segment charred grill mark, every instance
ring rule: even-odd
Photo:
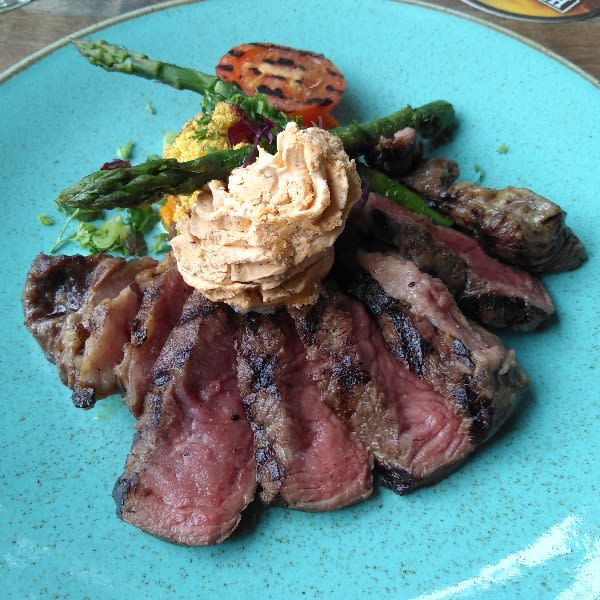
[[[118,478],[113,488],[112,495],[116,505],[116,514],[121,520],[123,517],[123,509],[130,491],[134,490],[137,486],[139,478],[139,474],[135,472],[128,477],[122,476]]]
[[[276,393],[276,383],[274,378],[274,374],[278,361],[277,356],[273,355],[261,356],[253,355],[247,358],[252,374],[252,379],[251,388],[253,392],[257,392],[261,390],[266,390],[272,393]]]
[[[147,338],[148,331],[147,327],[140,327],[139,322],[135,321],[132,325],[132,339],[133,343],[139,346],[145,342]]]
[[[332,374],[340,384],[345,393],[350,393],[355,386],[367,384],[370,380],[370,377],[367,371],[363,368],[361,364],[356,364],[349,355],[344,355],[332,370]]]
[[[233,49],[228,52],[229,56],[230,55],[237,58],[244,56],[245,52],[246,51]]]
[[[484,316],[485,323],[493,327],[504,328],[506,323],[510,323],[512,328],[518,329],[522,326],[526,327],[530,322],[539,322],[548,318],[548,313],[542,308],[529,303],[524,298],[503,296],[482,293],[476,296],[464,296],[461,300],[461,305],[465,311]]]
[[[493,421],[494,411],[490,399],[481,395],[478,390],[478,383],[475,377],[470,377],[465,380],[464,385],[452,391],[449,395],[450,399],[458,406],[461,411],[467,414],[471,417],[471,423],[469,429],[469,438],[473,444],[477,444],[481,443],[488,437]]]
[[[39,279],[39,296],[37,301],[41,308],[40,313],[45,313],[47,317],[61,316],[68,311],[77,312],[82,306],[86,291],[90,286],[93,280],[94,270],[80,272],[77,268],[73,269],[72,265],[76,267],[78,258],[68,259],[69,263],[62,265],[58,258],[44,259],[37,257],[37,271],[31,270]],[[69,273],[69,267],[77,274]]]
[[[152,383],[157,386],[163,386],[168,383],[171,379],[171,377],[169,371],[161,371],[157,373],[156,373],[154,377],[153,378]]]
[[[162,290],[163,285],[152,285],[145,289],[143,295],[142,305],[146,306],[154,302],[159,296]]]
[[[257,67],[252,67],[248,69],[248,70],[255,75],[258,76],[262,75],[262,71]]]
[[[390,321],[397,336],[396,340],[387,340],[391,350],[394,355],[405,362],[411,371],[421,377],[424,371],[425,349],[425,342],[410,318],[401,302],[387,295],[383,289],[373,277],[364,271],[357,277],[356,281],[352,286],[352,293],[363,302],[368,309],[380,322],[386,319]]]
[[[216,70],[218,71],[229,72],[233,72],[233,65],[221,63],[217,65]]]
[[[252,42],[247,45],[257,48],[274,48],[274,44],[270,43],[260,42]],[[288,46],[280,45],[275,45],[277,50],[282,52],[291,51],[297,54],[298,50]],[[323,55],[309,50],[302,50],[301,53],[305,56],[310,56],[318,58],[323,58]]]
[[[283,338],[280,328],[281,320],[287,318],[286,310],[281,310],[269,315],[250,312],[244,316],[244,330],[241,343],[238,347],[238,376],[241,375],[242,402],[246,418],[250,424],[254,439],[254,452],[256,464],[256,477],[259,487],[259,499],[265,505],[283,502],[279,496],[285,480],[285,471],[286,457],[279,455],[282,434],[285,437],[280,420],[285,417],[285,411],[282,407],[282,399],[280,385],[284,372],[280,357]]]
[[[282,465],[280,465],[273,447],[273,441],[266,427],[260,422],[262,409],[258,393],[251,393],[241,400],[253,434],[255,448],[254,453],[256,464],[256,479],[261,489],[260,498],[266,504],[271,504],[276,499],[284,479],[285,471]],[[270,394],[278,397],[277,389]]]
[[[151,392],[147,394],[145,402],[145,409],[149,411],[150,419],[150,425],[154,430],[158,425],[161,417],[162,411],[162,406],[163,402],[162,395]]]
[[[482,406],[471,424],[469,432],[469,436],[473,444],[478,444],[483,442],[488,436],[493,422],[494,414],[494,410],[492,406],[486,406]]]
[[[318,339],[315,335],[318,331],[322,323],[324,306],[323,301],[321,300],[308,308],[303,316],[295,320],[298,333],[304,343],[308,346],[312,346],[318,343]]]
[[[179,325],[183,325],[188,322],[192,321],[200,316],[200,307],[196,304],[186,303],[183,308],[181,316],[179,321]]]
[[[260,314],[251,312],[246,315],[244,321],[245,326],[251,334],[255,334],[259,330],[260,324]],[[244,356],[248,356],[248,351],[243,349]]]
[[[400,307],[399,301],[387,295],[383,289],[371,275],[363,270],[352,283],[352,290],[357,298],[363,301],[373,315],[379,317],[395,311]]]
[[[137,430],[135,430],[133,435],[131,447],[133,448],[136,444],[142,441],[142,435],[141,431]]]
[[[148,329],[145,325],[145,311],[157,301],[162,290],[162,285],[152,285],[144,290],[142,301],[138,314],[139,316],[140,312],[144,313],[144,317],[136,316],[131,323],[131,340],[134,345],[141,346],[146,341],[148,334]]]
[[[313,98],[309,98],[307,102],[306,103],[307,105],[316,106],[324,106],[322,107],[329,106],[333,102],[331,98],[320,98],[317,97]]]
[[[181,326],[195,319],[200,318],[204,320],[211,316],[217,309],[218,305],[209,301],[203,297],[197,292],[193,291],[192,295],[184,305],[178,325]]]
[[[473,368],[473,363],[471,359],[471,353],[469,349],[463,344],[461,340],[455,339],[452,343],[452,349],[459,361],[468,366]]]
[[[378,464],[379,471],[383,485],[401,495],[413,490],[418,483],[417,479],[412,474],[406,470],[396,466],[392,467],[384,464]]]
[[[295,61],[289,58],[283,57],[279,57],[275,59],[267,58],[263,59],[263,62],[270,65],[292,68],[296,67]]]
[[[328,74],[333,77],[338,78],[342,78],[342,76],[340,72],[336,70],[329,68],[328,67],[327,72]]]
[[[388,310],[387,314],[390,319],[397,334],[397,343],[391,343],[390,347],[394,355],[403,360],[408,366],[411,371],[419,376],[423,376],[424,362],[424,342],[418,331],[414,326],[409,316],[403,311],[398,302],[398,306],[393,310]]]
[[[79,384],[75,384],[72,395],[72,400],[74,405],[78,408],[88,409],[94,406],[95,402],[96,402],[95,391],[93,388],[82,388]]]
[[[467,412],[471,412],[471,400],[469,397],[469,393],[467,388],[463,386],[456,389],[451,392],[450,395],[451,400],[463,411]]]
[[[390,219],[383,213],[379,211],[373,211],[371,218],[372,219],[371,224],[373,230],[376,236],[389,243],[393,240],[399,229],[399,226]]]
[[[456,388],[450,395],[453,401],[455,401],[460,407],[463,410],[472,417],[477,416],[481,409],[483,404],[486,404],[478,389],[478,383],[474,377],[465,377],[462,386]]]
[[[281,482],[284,476],[284,471],[277,461],[271,448],[267,447],[261,447],[256,449],[255,453],[255,457],[257,464],[257,468],[258,468],[267,472],[269,480],[276,482]]]
[[[266,85],[262,84],[257,87],[257,92],[265,95],[280,98],[285,98],[285,94],[281,88],[272,88]]]
[[[190,357],[192,353],[192,347],[186,347],[184,348],[178,348],[174,354],[173,361],[173,367],[182,367],[187,361]]]

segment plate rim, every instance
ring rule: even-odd
[[[69,44],[75,39],[88,35],[126,21],[171,8],[191,4],[200,4],[206,0],[167,0],[160,3],[147,6],[104,19],[93,25],[75,31],[28,55],[7,69],[0,73],[0,85],[5,83],[14,76],[22,72],[51,53]],[[548,48],[538,42],[498,24],[488,21],[482,16],[470,15],[453,8],[433,3],[427,0],[390,0],[397,4],[413,5],[443,13],[472,22],[510,37],[535,50],[540,52],[563,66],[568,68],[600,90],[600,80],[567,58]]]

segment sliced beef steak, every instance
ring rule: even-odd
[[[47,256],[42,254],[36,258],[28,275],[23,294],[23,301],[26,325],[39,343],[49,360],[56,364],[62,381],[73,390],[73,400],[76,406],[87,408],[93,405],[96,399],[115,393],[118,389],[114,368],[123,358],[123,345],[130,337],[130,322],[139,308],[144,285],[154,276],[156,261],[146,257],[128,261],[103,255],[89,256]]]
[[[430,200],[434,200],[439,198],[443,192],[456,182],[460,174],[460,170],[458,164],[454,161],[441,157],[432,157],[424,159],[409,173],[402,176],[402,180],[405,184],[414,189]]]
[[[401,493],[437,479],[454,468],[497,430],[513,411],[520,394],[528,384],[527,377],[515,361],[514,352],[506,349],[498,338],[480,327],[466,320],[441,282],[419,271],[413,263],[381,253],[361,253],[358,258],[363,271],[348,273],[347,289],[363,303],[345,303],[353,318],[354,338],[362,361],[377,386],[387,399],[395,404],[398,422],[402,429],[396,462],[382,461],[380,465],[385,483]],[[375,319],[367,318],[364,306]]]
[[[251,427],[245,417],[237,382],[235,342],[239,334],[239,323],[232,310],[222,304],[213,304],[195,291],[185,303],[180,319],[168,338],[154,366],[154,378],[152,387],[145,396],[144,406],[123,475],[118,479],[113,492],[119,516],[125,521],[157,536],[185,545],[207,545],[217,543],[231,535],[240,521],[243,512],[255,496],[256,484],[256,468]]]
[[[463,252],[449,242],[441,247],[442,236],[410,226],[395,212],[371,197],[360,213],[369,218],[350,232],[377,231],[378,241],[347,251],[315,305],[284,307],[271,314],[239,314],[223,303],[213,303],[185,284],[170,259],[160,263],[148,258],[127,261],[102,255],[90,257],[38,257],[29,273],[23,296],[26,324],[73,393],[76,405],[90,407],[97,398],[121,389],[133,414],[139,417],[129,457],[112,493],[122,520],[161,538],[185,545],[213,545],[232,535],[244,517],[254,518],[254,506],[280,504],[303,510],[332,510],[365,499],[372,493],[373,464],[387,486],[402,493],[442,478],[489,438],[509,416],[528,380],[511,353],[495,336],[464,318],[443,282],[399,255],[409,234],[440,250],[422,260],[434,274],[444,275],[459,299],[482,271],[468,249]]]
[[[312,306],[294,307],[290,309],[309,358],[312,363],[311,376],[318,385],[322,398],[372,454],[377,469],[397,492],[405,492],[433,480],[447,469],[448,463],[453,464],[464,457],[471,448],[466,432],[459,432],[458,439],[452,439],[453,451],[427,457],[427,464],[418,457],[427,414],[445,413],[447,421],[458,424],[458,420],[444,405],[442,398],[410,372],[391,355],[374,321],[359,302],[331,288],[322,292],[318,302]],[[430,437],[435,437],[444,418],[439,418],[426,430]],[[410,407],[418,404],[420,412]],[[446,435],[449,440],[453,432]]]
[[[553,302],[539,279],[524,271],[511,267],[492,258],[485,253],[477,241],[451,228],[436,225],[427,218],[409,211],[380,195],[370,194],[364,206],[355,212],[346,235],[349,239],[343,244],[356,247],[356,236],[360,236],[362,245],[368,248],[383,243],[394,248],[400,256],[413,262],[422,270],[442,280],[448,288],[465,314],[489,327],[525,331],[533,330],[556,312]],[[350,248],[343,253],[347,256],[352,254]]]
[[[582,242],[565,223],[566,214],[559,205],[528,189],[511,186],[501,189],[493,189],[470,183],[453,181],[458,177],[458,168],[455,162],[437,158],[423,161],[404,181],[414,189],[426,196],[437,209],[451,216],[457,226],[473,235],[490,254],[508,263],[534,273],[558,272],[575,269],[587,259],[587,252]]]
[[[306,510],[331,510],[365,499],[372,491],[371,459],[364,447],[351,433],[346,425],[321,398],[318,387],[311,375],[312,363],[307,360],[302,344],[287,313],[282,310],[273,315],[251,313],[246,316],[243,336],[238,353],[238,373],[245,409],[254,430],[258,480],[261,487],[261,498],[264,503],[280,502],[290,507]]]
[[[181,317],[183,307],[192,290],[183,280],[173,260],[167,260],[162,263],[159,274],[145,287],[140,308],[131,324],[131,337],[124,347],[123,360],[116,366],[115,371],[125,402],[134,416],[139,417],[142,410],[144,397],[152,385],[154,365],[167,338]]]
[[[66,321],[69,316],[82,310],[86,293],[100,272],[104,272],[110,267],[119,269],[122,265],[117,261],[99,254],[88,257],[78,255],[72,256],[50,256],[40,253],[33,262],[27,276],[22,296],[22,301],[25,317],[25,325],[39,344],[50,362],[55,363],[60,352],[61,335]]]

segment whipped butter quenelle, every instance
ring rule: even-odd
[[[361,183],[353,160],[348,157],[339,138],[325,130],[314,127],[302,129],[292,122],[277,136],[277,151],[273,155],[261,148],[255,163],[233,170],[227,182],[213,180],[198,194],[189,219],[178,223],[178,234],[170,241],[178,268],[185,281],[213,301],[222,301],[242,310],[264,310],[283,304],[304,304],[316,301],[320,283],[332,268],[334,253],[333,244],[342,231],[351,208],[361,196]]]

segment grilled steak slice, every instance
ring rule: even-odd
[[[239,333],[239,324],[232,310],[225,305],[211,303],[195,290],[184,305],[180,320],[169,336],[154,367],[153,385],[144,400],[144,406],[123,475],[117,481],[113,492],[119,516],[125,521],[159,537],[184,545],[207,545],[217,543],[231,535],[238,525],[243,511],[253,499],[256,488],[256,469],[251,428],[245,417],[237,382],[235,341]]]
[[[454,161],[441,157],[424,158],[415,168],[415,169],[401,178],[402,182],[417,191],[430,200],[436,200],[457,180],[460,174],[460,170],[458,164]]]
[[[384,480],[398,482],[393,486],[397,491],[406,492],[443,474],[454,455],[433,457],[427,455],[427,462],[420,459],[420,451],[423,425],[413,414],[425,421],[427,410],[431,414],[446,413],[446,429],[451,421],[458,431],[459,419],[446,408],[441,397],[421,382],[391,355],[375,323],[361,304],[329,285],[315,305],[289,308],[312,365],[311,376],[318,384],[322,398],[372,454],[377,470],[384,475]],[[459,431],[459,441],[451,440],[460,459],[470,450],[468,435]],[[420,400],[420,413],[410,407]],[[438,417],[435,426],[444,420]],[[439,432],[433,431],[430,436],[434,436]]]
[[[492,328],[532,331],[556,312],[553,302],[539,279],[524,271],[511,267],[488,256],[475,240],[453,229],[433,224],[429,219],[411,212],[380,195],[370,194],[366,204],[355,214],[349,230],[354,229],[353,236],[362,234],[364,246],[373,246],[374,240],[388,244],[394,248],[400,256],[414,262],[419,269],[442,280],[466,315]],[[356,239],[351,237],[351,244],[356,247]]]
[[[39,344],[50,362],[56,363],[60,350],[61,335],[67,317],[81,310],[86,292],[92,284],[95,276],[106,270],[108,266],[120,268],[120,264],[115,260],[99,254],[88,257],[78,255],[74,256],[50,256],[40,253],[33,262],[27,276],[22,298],[26,326]]]
[[[358,260],[364,271],[349,272],[346,284],[351,293],[362,301],[376,321],[379,329],[361,313],[364,309],[358,302],[347,306],[355,321],[354,332],[361,358],[379,389],[397,404],[398,419],[403,426],[400,457],[402,468],[395,464],[381,463],[384,482],[401,493],[445,475],[492,435],[510,415],[528,382],[526,376],[515,360],[514,352],[506,349],[499,338],[465,319],[441,281],[419,271],[414,264],[396,257],[377,253],[361,253]]]
[[[365,423],[361,430],[376,458],[376,466],[384,485],[402,495],[420,487],[434,483],[455,469],[474,451],[478,444],[469,435],[470,422],[454,411],[443,396],[416,375],[392,353],[375,321],[360,302],[347,297],[342,305],[351,317],[352,329],[360,361],[365,367],[378,393],[378,401],[372,414],[377,415],[375,420],[370,413],[372,406],[359,407],[355,418],[360,429],[362,419]]]
[[[450,215],[458,226],[468,231],[477,238],[488,251],[503,260],[535,273],[558,272],[572,270],[580,266],[587,259],[587,252],[582,242],[565,223],[566,213],[556,204],[527,189],[510,186],[499,190],[463,183],[457,183],[451,187],[435,205]]]
[[[318,387],[311,375],[312,364],[306,358],[302,344],[287,313],[282,309],[275,315],[251,313],[246,316],[243,335],[238,352],[238,375],[246,413],[254,431],[258,481],[261,487],[260,496],[264,503],[282,503],[292,508],[316,511],[331,510],[365,499],[372,492],[371,459],[362,444],[351,434],[346,426],[321,399]]]
[[[147,257],[128,261],[103,255],[89,256],[48,256],[41,254],[35,260],[28,274],[23,294],[23,302],[26,325],[39,343],[49,360],[57,365],[62,382],[73,390],[73,400],[76,406],[88,408],[98,399],[114,393],[119,389],[113,370],[123,357],[123,346],[130,336],[129,324],[140,306],[142,285],[153,275],[156,261]]]
[[[184,305],[192,290],[183,280],[173,260],[166,260],[161,265],[160,273],[145,287],[139,311],[131,323],[131,337],[124,347],[123,360],[116,366],[115,371],[125,402],[134,416],[139,417],[142,410],[144,397],[152,385],[152,376],[154,365],[167,338],[179,320]]]
[[[443,159],[438,159],[431,165],[426,161],[404,181],[426,196],[435,207],[453,218],[457,226],[473,235],[482,245],[487,252],[503,261],[534,273],[560,272],[575,269],[587,259],[587,252],[581,241],[565,223],[566,214],[560,206],[527,189],[510,186],[502,189],[492,189],[469,183],[455,183],[447,185],[451,177],[444,178]],[[451,161],[447,161],[447,173],[453,171]]]

